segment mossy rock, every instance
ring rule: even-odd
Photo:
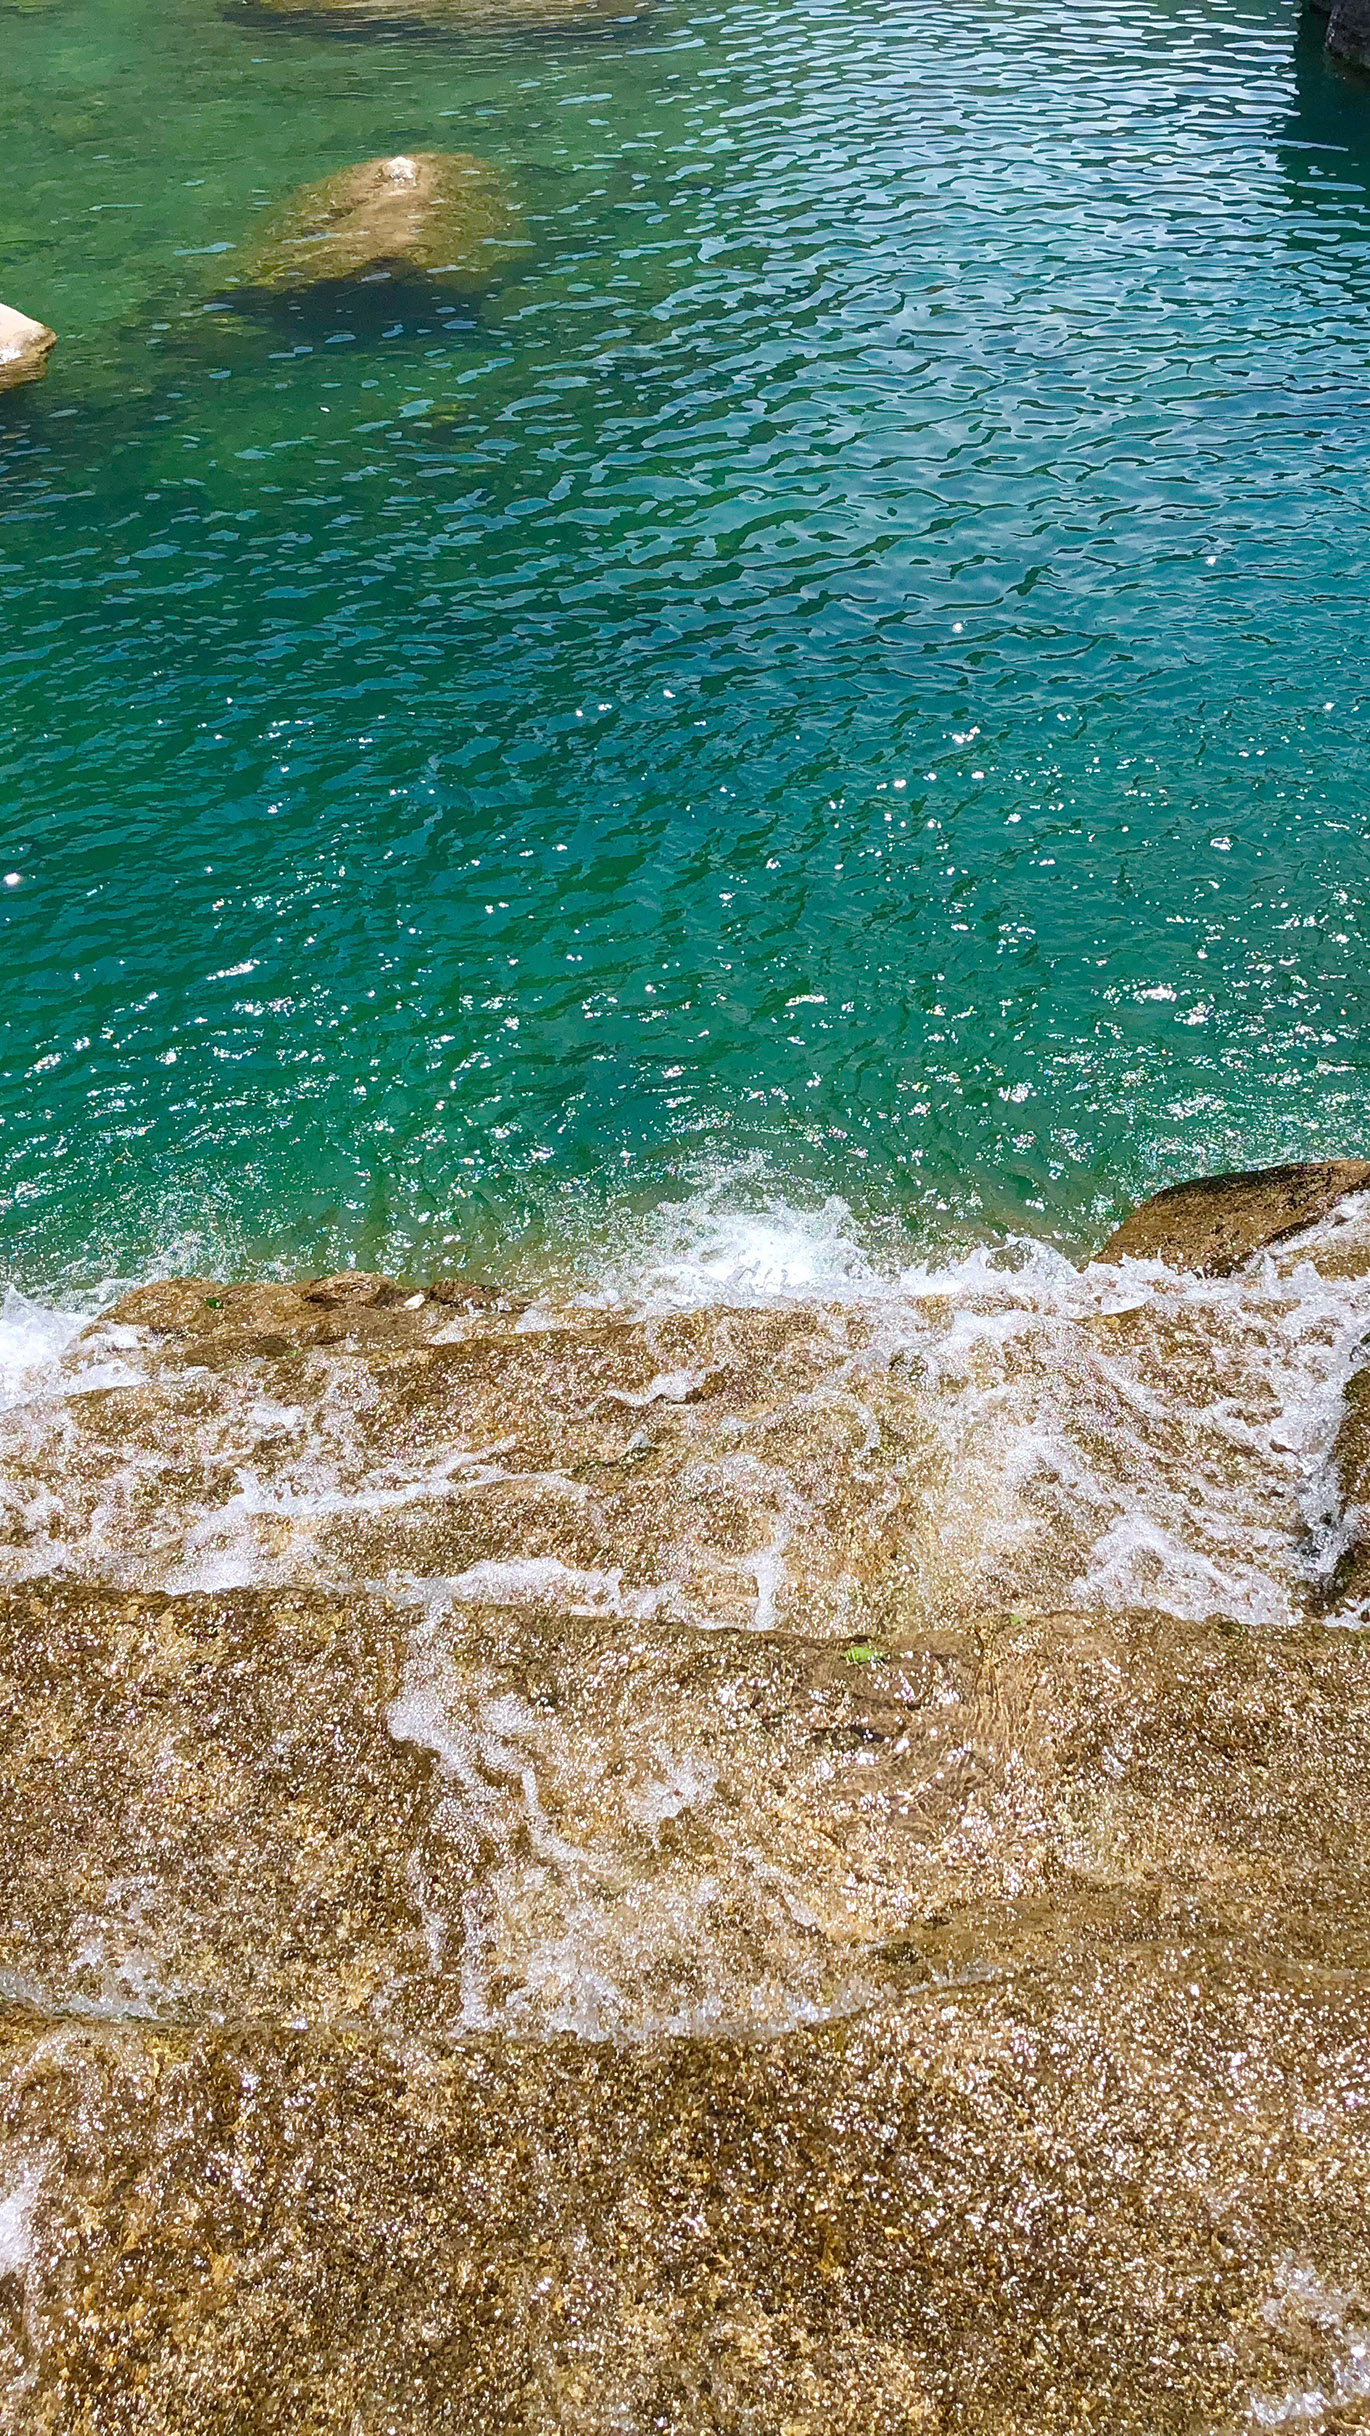
[[[268,294],[294,294],[322,286],[394,278],[426,278],[461,296],[477,297],[495,284],[521,245],[519,214],[504,178],[491,163],[469,155],[419,152],[366,161],[299,189],[273,217],[239,272],[237,285]]]

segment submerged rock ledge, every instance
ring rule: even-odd
[[[906,2430],[1220,2432],[1359,2423],[1370,2363],[1370,1658],[1362,1602],[1370,1167],[1349,1161],[1181,1188],[1127,1222],[1096,1269],[967,1263],[845,1307],[550,1309],[462,1281],[428,1287],[351,1274],[297,1284],[145,1286],[70,1343],[0,1416],[0,2077],[0,2423],[37,2436],[238,2430],[903,2436]]]

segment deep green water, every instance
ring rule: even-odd
[[[47,383],[0,399],[0,872],[0,1188],[4,1271],[31,1289],[154,1263],[440,1259],[462,1240],[546,1243],[750,1161],[773,1191],[955,1231],[1017,1223],[1076,1242],[1137,1193],[1196,1167],[1368,1146],[1366,675],[1370,505],[1370,90],[1329,71],[1286,0],[901,0],[661,1],[636,29],[590,39],[341,38],[206,0],[50,0],[0,13],[5,128],[0,293],[62,333]],[[410,294],[267,323],[217,308],[216,288],[263,206],[330,168],[380,152],[448,146],[490,156],[521,192],[531,240],[525,263],[474,319]]]

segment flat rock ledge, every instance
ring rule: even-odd
[[[459,1277],[420,1287],[369,1272],[347,1271],[304,1281],[231,1283],[196,1277],[159,1281],[131,1290],[106,1315],[112,1323],[144,1328],[154,1337],[173,1341],[200,1358],[221,1352],[269,1354],[291,1347],[421,1342],[436,1319],[491,1313],[515,1314],[524,1306],[492,1286]]]
[[[1112,1263],[1126,1257],[1163,1261],[1169,1268],[1213,1276],[1228,1276],[1259,1253],[1329,1218],[1343,1199],[1370,1186],[1370,1161],[1344,1159],[1290,1164],[1189,1180],[1155,1195],[1135,1210],[1103,1245],[1098,1259]]]
[[[57,334],[44,324],[7,305],[0,303],[0,391],[44,378],[51,353],[57,342]]]
[[[1370,1906],[1361,1822],[1370,1790],[1370,1643],[1329,1628],[1267,1636],[1155,1617],[1001,1616],[923,1636],[869,1668],[811,1641],[466,1609],[416,1655],[414,1617],[371,1597],[242,1592],[164,1597],[40,1582],[0,1596],[3,1885],[0,1913],[0,2425],[28,2436],[357,2436],[598,2436],[612,2428],[680,2436],[1227,2436],[1308,2423],[1307,2393],[1337,2393],[1360,2356],[1370,2275]],[[585,1957],[651,2013],[694,2002],[695,2036],[575,2036],[517,2013]],[[744,1990],[783,1991],[804,1959],[821,1992],[767,2035],[737,2018]],[[661,1815],[644,1802],[648,1755],[714,1795]],[[525,1745],[502,1812],[494,1778],[511,1731]]]

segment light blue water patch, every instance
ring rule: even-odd
[[[1,397],[0,1190],[6,1270],[31,1291],[157,1261],[423,1264],[564,1238],[749,1160],[776,1191],[944,1232],[1012,1226],[1088,1241],[1137,1193],[1203,1166],[1367,1147],[1365,652],[1370,531],[1370,90],[1331,70],[1285,0],[724,5],[659,4],[634,27],[590,39],[348,35],[209,0],[51,0],[0,14],[7,139],[1,294],[62,332],[47,382]],[[265,209],[301,182],[372,154],[450,147],[496,161],[523,200],[528,254],[479,312],[377,288],[265,318],[222,308],[224,284]]]

